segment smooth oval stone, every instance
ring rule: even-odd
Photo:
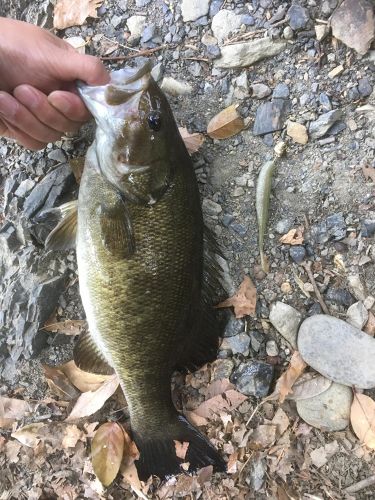
[[[345,429],[349,423],[351,405],[353,396],[351,388],[347,386],[334,383],[326,391],[312,398],[296,401],[297,412],[302,419],[310,425],[325,431],[337,431]]]
[[[367,334],[343,321],[328,315],[315,315],[305,320],[301,325],[298,335],[298,349],[304,361],[321,374],[337,383],[367,389],[375,387],[375,340]]]

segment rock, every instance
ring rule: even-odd
[[[14,194],[19,197],[23,197],[35,186],[35,182],[31,179],[26,179],[22,181],[16,190]]]
[[[333,124],[328,133],[329,136],[333,136],[338,134],[347,128],[346,123],[342,121],[337,121],[337,122]]]
[[[146,24],[146,20],[147,20],[145,16],[136,15],[129,17],[127,20],[127,25],[131,35],[131,38],[134,39],[140,38],[144,29]]]
[[[189,83],[185,82],[178,81],[171,77],[164,77],[161,85],[161,89],[165,92],[175,96],[182,95],[187,95],[193,92],[193,88]]]
[[[45,176],[41,182],[35,186],[26,199],[24,205],[24,214],[29,218],[35,216],[43,210],[54,207],[62,196],[74,184],[74,176],[69,165],[65,164],[58,167]]]
[[[141,39],[141,43],[146,43],[152,40],[155,35],[156,35],[156,25],[153,23],[146,26],[142,33]]]
[[[266,341],[265,335],[260,331],[258,330],[254,330],[250,332],[250,343],[251,347],[254,351],[258,353],[260,350],[262,346]]]
[[[155,81],[158,82],[160,81],[163,75],[164,69],[162,63],[158,63],[152,68],[151,73],[152,76]]]
[[[374,220],[370,220],[366,219],[361,223],[361,236],[365,238],[370,238],[374,236],[375,232],[375,222]]]
[[[325,299],[336,304],[341,305],[348,307],[353,304],[355,300],[348,290],[346,290],[341,288],[337,288],[329,287],[325,295]]]
[[[301,144],[306,144],[308,141],[308,136],[306,127],[303,125],[289,120],[287,123],[287,133],[294,141],[295,142]]]
[[[217,203],[207,198],[204,198],[202,204],[202,208],[204,212],[210,215],[217,215],[222,212],[222,207]]]
[[[332,79],[340,75],[344,70],[344,66],[342,65],[340,65],[334,68],[328,73],[328,77]]]
[[[232,337],[241,333],[244,333],[245,329],[245,323],[243,319],[237,319],[232,315],[231,315],[226,325],[224,333],[224,337]]]
[[[123,20],[123,17],[121,16],[114,15],[111,19],[110,21],[112,25],[114,28],[118,28],[121,24]]]
[[[347,323],[336,318],[326,315],[317,315],[306,319],[300,327],[298,335],[298,349],[304,361],[321,374],[337,383],[366,389],[375,387],[375,339]]]
[[[234,32],[239,29],[242,23],[242,16],[236,14],[232,11],[224,9],[218,12],[213,18],[211,26],[212,31],[214,35],[218,40],[219,44],[228,38],[229,34]]]
[[[149,4],[152,1],[150,0],[136,0],[136,7],[138,8],[142,8]]]
[[[358,53],[363,55],[367,52],[374,37],[374,17],[372,3],[366,0],[344,0],[335,11],[331,19],[332,32],[333,36],[341,41],[349,47],[355,49]]]
[[[239,391],[246,395],[251,396],[259,397],[259,398],[267,396],[273,376],[274,369],[273,366],[263,362],[255,361],[249,361],[241,364],[234,372],[231,379],[231,380],[236,386]]]
[[[329,96],[325,93],[320,93],[319,97],[319,101],[322,107],[322,110],[325,112],[331,111],[332,109],[332,105]]]
[[[210,0],[182,0],[181,6],[181,10],[184,22],[195,21],[199,18],[207,15],[209,11],[209,6]]]
[[[281,41],[275,41],[270,38],[261,38],[252,41],[234,44],[221,47],[221,57],[214,61],[214,67],[221,68],[229,68],[248,67],[265,58],[271,57],[276,55],[283,51],[286,47],[288,43]]]
[[[291,346],[295,349],[297,345],[297,336],[298,328],[302,318],[301,314],[297,310],[285,303],[278,301],[276,303],[272,304],[269,319],[272,324],[277,331],[289,342]]]
[[[308,317],[319,314],[322,314],[322,309],[319,303],[317,302],[316,302],[308,309],[307,314]]]
[[[310,123],[309,132],[311,139],[317,139],[323,137],[327,133],[334,123],[342,118],[343,114],[341,110],[333,110],[319,116],[318,119]]]
[[[333,238],[335,242],[345,238],[346,234],[346,223],[343,214],[339,212],[326,217],[326,223],[327,231],[329,238]]]
[[[314,26],[317,40],[320,41],[321,41],[328,35],[329,31],[329,26],[325,24],[321,25],[316,25]]]
[[[373,90],[373,87],[368,77],[366,77],[358,80],[358,90],[361,95],[361,96],[365,97],[370,96]]]
[[[283,37],[287,40],[292,40],[294,36],[294,33],[291,27],[290,26],[286,26],[283,30]]]
[[[289,109],[289,101],[284,99],[274,99],[273,101],[261,104],[257,110],[253,130],[254,136],[263,135],[280,130],[283,128],[286,115]]]
[[[279,350],[277,344],[275,340],[268,340],[266,344],[266,351],[267,355],[273,357],[278,356],[279,352]]]
[[[225,378],[228,379],[230,378],[234,368],[234,364],[233,360],[228,358],[229,359],[219,359],[215,361],[212,365],[213,369],[213,376],[214,380],[220,380]]]
[[[285,99],[288,98],[290,94],[289,87],[284,83],[281,83],[277,84],[272,94],[272,99],[279,98]]]
[[[289,219],[282,219],[278,221],[275,227],[275,229],[277,233],[283,235],[287,233],[293,225],[293,221]]]
[[[307,9],[299,5],[295,4],[289,8],[287,14],[289,21],[289,25],[294,31],[305,28],[310,19]]]
[[[312,398],[296,401],[297,412],[302,419],[310,425],[324,431],[339,431],[345,429],[349,424],[350,410],[353,397],[351,388],[344,385],[333,383],[326,391]]]
[[[247,76],[246,71],[242,72],[238,77],[233,80],[234,86],[235,84],[234,96],[238,99],[244,99],[249,96],[249,90]]]
[[[224,339],[220,347],[221,350],[230,350],[234,354],[240,354],[247,355],[249,351],[250,339],[248,335],[244,333],[239,333],[241,334],[225,338]]]
[[[255,84],[251,85],[251,97],[258,99],[261,99],[268,96],[272,93],[272,91],[267,85],[259,83],[260,84]]]
[[[249,470],[249,474],[250,486],[252,490],[256,492],[260,490],[264,484],[266,471],[267,471],[266,460],[262,457],[261,453],[258,452],[253,456],[251,458]]]
[[[364,327],[368,320],[369,315],[367,310],[362,301],[358,301],[350,306],[347,311],[347,322],[356,328],[360,330]]]
[[[289,254],[292,259],[295,263],[300,264],[302,263],[306,256],[306,252],[305,248],[301,245],[294,245],[296,246],[291,246],[289,250]]]
[[[51,159],[60,163],[62,163],[66,162],[66,156],[64,152],[60,149],[54,149],[48,153],[48,158]]]

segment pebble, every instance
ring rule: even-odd
[[[361,330],[367,322],[369,315],[367,310],[365,306],[362,301],[358,301],[350,306],[347,311],[347,322],[356,328]]]
[[[325,299],[338,305],[342,305],[348,307],[353,304],[355,300],[348,290],[340,288],[337,288],[329,287],[325,295]]]
[[[327,133],[334,123],[342,118],[343,114],[341,110],[336,109],[320,115],[318,119],[310,123],[309,130],[310,137],[313,139],[317,139],[323,137]]]
[[[193,87],[189,83],[176,80],[171,77],[164,77],[160,86],[163,91],[170,94],[176,96],[183,95],[187,95],[193,92]]]
[[[231,315],[226,325],[224,333],[224,337],[232,337],[239,334],[244,332],[245,328],[245,323],[243,319],[237,319],[232,315]]]
[[[329,31],[329,27],[325,24],[323,25],[316,25],[314,26],[317,40],[320,41],[321,41],[328,35]]]
[[[306,251],[303,245],[295,245],[295,246],[291,246],[289,250],[289,254],[291,258],[295,263],[300,264],[302,263],[306,256]]]
[[[258,99],[262,99],[270,95],[272,92],[271,88],[264,84],[260,83],[256,84],[251,85],[251,97]]]
[[[254,330],[250,332],[250,343],[251,347],[254,351],[258,353],[265,342],[265,334],[258,330]]]
[[[214,374],[213,378],[216,380],[220,380],[225,378],[228,379],[230,378],[234,368],[234,363],[232,359],[228,358],[226,359],[220,359],[214,362],[212,366],[213,366],[213,374]]]
[[[35,182],[31,179],[26,179],[22,181],[16,190],[14,194],[19,197],[23,197],[35,186]]]
[[[259,106],[257,110],[253,130],[254,136],[263,135],[280,130],[283,128],[286,115],[289,109],[289,101],[284,99],[274,99],[273,101],[264,103]]]
[[[135,15],[128,18],[127,23],[128,28],[133,39],[140,38],[145,27],[146,21],[146,16]]]
[[[155,81],[158,82],[160,81],[163,75],[164,69],[162,63],[158,63],[152,68],[151,73],[152,76]]]
[[[294,222],[289,219],[280,219],[276,224],[275,229],[277,233],[283,235],[287,233],[290,229],[292,227],[293,223]]]
[[[277,84],[272,94],[272,97],[275,98],[281,98],[285,99],[289,97],[290,93],[289,88],[285,83],[280,83],[278,84]]]
[[[319,97],[319,101],[322,107],[322,110],[325,112],[331,111],[332,109],[332,105],[329,96],[325,93],[320,93]]]
[[[66,162],[66,156],[62,150],[60,149],[54,149],[47,154],[48,158],[56,161],[60,163]]]
[[[279,352],[279,350],[277,344],[275,340],[268,340],[266,344],[266,351],[267,355],[273,357],[278,356]]]
[[[343,430],[349,425],[350,411],[353,397],[351,388],[344,385],[333,383],[326,391],[312,398],[300,400],[296,401],[297,412],[302,419],[310,425],[319,429],[330,432]]]
[[[221,43],[228,38],[230,33],[234,33],[235,31],[239,29],[242,23],[242,16],[236,14],[232,11],[224,9],[218,12],[213,18],[211,26],[212,31],[214,35],[217,39],[219,43]]]
[[[287,135],[289,135],[294,141],[295,142],[301,144],[306,144],[308,141],[308,137],[307,130],[305,126],[299,123],[295,122],[289,120],[287,123]]]
[[[243,187],[239,186],[233,190],[232,196],[235,197],[239,197],[244,195],[245,193]]]
[[[274,56],[283,51],[286,47],[286,42],[273,40],[268,37],[266,38],[261,38],[246,42],[238,43],[221,47],[221,57],[214,61],[214,67],[221,68],[234,68],[251,66],[262,59]]]
[[[373,237],[375,233],[375,221],[366,219],[367,220],[362,221],[361,226],[361,233],[362,237],[367,238]]]
[[[286,26],[283,30],[283,37],[287,40],[292,40],[294,36],[294,33],[291,27],[290,26]]]
[[[328,73],[328,77],[332,79],[340,75],[344,70],[344,66],[342,65],[340,65],[334,68]]]
[[[298,328],[302,318],[301,314],[297,310],[285,303],[278,301],[271,305],[269,320],[277,331],[287,340],[294,349],[297,347],[297,336]]]
[[[210,0],[182,0],[181,7],[182,16],[184,22],[195,21],[201,17],[206,16],[209,11],[209,6]]]
[[[358,90],[361,95],[361,96],[365,97],[370,96],[373,90],[373,86],[372,86],[368,77],[367,77],[360,79],[358,82]]]
[[[287,14],[289,21],[289,25],[293,30],[297,30],[305,28],[310,19],[307,9],[299,5],[295,4],[289,8]]]
[[[253,396],[261,398],[268,395],[274,372],[274,368],[272,365],[258,361],[248,361],[241,364],[234,372],[231,378],[231,380],[236,386],[239,391],[244,394],[249,396]]]
[[[261,489],[265,481],[265,476],[267,471],[267,467],[266,460],[262,455],[262,454],[258,452],[252,457],[249,466],[249,476],[250,486],[252,490],[256,492]]]
[[[306,319],[300,327],[298,335],[298,349],[304,361],[321,374],[337,383],[367,389],[375,387],[375,340],[367,334],[352,326],[348,323],[328,315],[317,315]]]
[[[230,350],[234,354],[239,354],[248,355],[249,351],[250,342],[250,338],[246,333],[241,333],[237,335],[225,338],[224,339],[220,347],[221,350]]]
[[[207,198],[204,198],[202,203],[202,207],[203,211],[210,215],[217,215],[222,212],[222,207],[217,203]]]

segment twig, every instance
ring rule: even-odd
[[[136,53],[122,56],[103,56],[99,58],[102,60],[127,60],[132,59],[137,57],[146,56],[150,55],[156,52],[168,47],[168,45],[162,45],[162,46],[149,49],[142,50]]]
[[[373,475],[356,483],[355,483],[348,487],[343,490],[349,494],[354,493],[355,493],[364,489],[371,485],[375,484],[375,475]]]
[[[191,60],[198,61],[209,62],[209,59],[201,57],[185,57],[182,59],[187,60]]]
[[[311,261],[306,262],[308,263],[302,263],[302,265],[306,271],[308,275],[310,281],[314,289],[315,294],[317,299],[325,314],[330,314],[328,309],[324,301],[316,284],[316,283],[315,279],[311,270]]]

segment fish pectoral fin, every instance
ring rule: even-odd
[[[107,362],[104,356],[100,351],[91,336],[89,332],[83,332],[74,348],[73,356],[76,364],[81,370],[92,373],[104,375],[110,375],[114,373],[113,369]]]
[[[46,249],[51,250],[67,250],[75,247],[77,228],[78,201],[76,200],[67,203],[61,206],[57,209],[61,215],[62,219],[46,238],[45,245]],[[54,214],[57,210],[53,209]]]
[[[120,197],[114,205],[110,206],[103,204],[99,206],[101,238],[104,246],[114,257],[121,258],[128,258],[135,253],[135,239],[131,220],[125,203]]]

